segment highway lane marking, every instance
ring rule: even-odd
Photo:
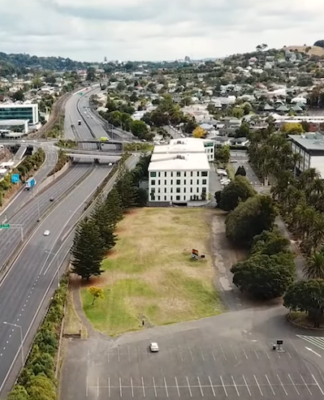
[[[306,349],[316,355],[321,358],[321,355],[320,354],[316,352],[312,349],[306,346],[305,345],[305,349]]]

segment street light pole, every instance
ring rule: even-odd
[[[24,355],[23,342],[23,338],[22,327],[19,325],[11,323],[5,322],[3,322],[3,324],[12,326],[16,327],[20,329],[21,346],[22,368],[24,367]]]

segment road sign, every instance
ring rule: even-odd
[[[10,228],[10,224],[0,224],[0,229],[9,229]]]
[[[11,177],[11,182],[15,184],[18,183],[19,183],[19,174],[12,174]]]

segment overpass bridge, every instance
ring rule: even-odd
[[[121,154],[119,155],[114,154],[106,155],[108,154],[103,155],[103,154],[98,152],[97,154],[89,154],[85,153],[67,153],[67,154],[72,162],[73,163],[91,162],[98,163],[110,163],[114,164],[120,160],[121,158]]]

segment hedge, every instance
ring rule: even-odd
[[[49,176],[53,175],[57,172],[63,168],[65,164],[69,161],[69,157],[61,150],[59,150],[57,163],[56,164],[52,171],[47,175]]]

